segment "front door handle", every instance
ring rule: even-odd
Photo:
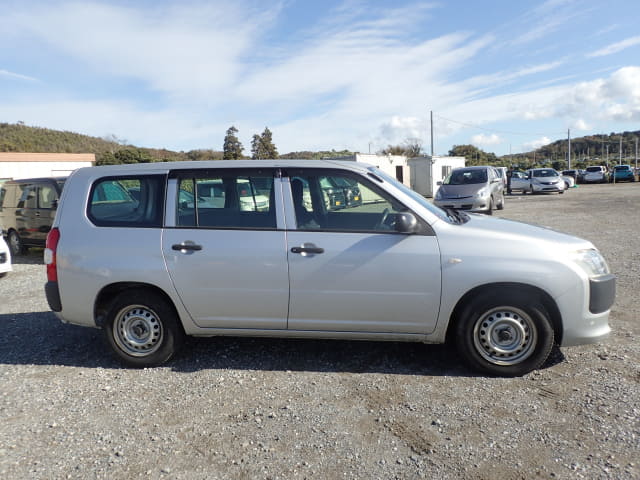
[[[292,247],[291,250],[292,253],[303,254],[303,255],[308,254],[320,254],[324,253],[324,249],[320,247],[316,247],[315,245],[311,244],[304,244],[299,247]]]
[[[172,250],[184,252],[189,251],[198,251],[202,250],[202,246],[200,245],[189,242],[184,242],[180,244],[175,244],[171,246]]]

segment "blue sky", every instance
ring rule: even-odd
[[[62,1],[0,0],[0,122],[15,122],[100,136],[112,135],[138,146],[184,150],[207,148],[221,150],[226,128],[235,124],[248,154],[251,136],[269,126],[279,151],[339,149],[368,152],[418,137],[429,152],[429,112],[434,111],[435,154],[445,154],[453,145],[470,143],[499,155],[520,152],[565,137],[570,127],[573,136],[640,129],[640,2],[628,0],[470,1],[442,0],[433,2],[340,0],[128,1]]]

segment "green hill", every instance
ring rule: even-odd
[[[172,161],[222,159],[222,152],[211,150],[194,150],[187,152],[176,152],[164,149],[143,148],[125,144],[115,138],[100,138],[67,131],[61,131],[38,127],[27,126],[20,123],[16,124],[0,123],[0,152],[68,153],[95,153],[98,164],[131,163],[162,161]]]

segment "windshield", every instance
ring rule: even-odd
[[[456,185],[479,184],[486,183],[488,178],[486,169],[455,169],[443,182],[444,185]]]
[[[540,170],[534,170],[533,173],[533,177],[556,177],[558,176],[558,172],[552,169],[544,169]]]
[[[453,223],[444,210],[434,205],[421,195],[380,170],[372,166],[369,171],[389,183],[393,185],[429,211],[437,217],[450,223]]]

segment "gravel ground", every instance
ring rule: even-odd
[[[15,259],[14,271],[0,281],[0,420],[0,478],[154,478],[196,479],[229,478],[461,478],[465,479],[586,478],[640,478],[640,371],[638,278],[640,271],[639,211],[640,183],[621,185],[586,185],[560,195],[510,195],[500,216],[540,224],[587,238],[603,251],[618,279],[618,295],[610,319],[614,331],[607,344],[557,349],[544,368],[518,379],[488,378],[469,371],[451,347],[394,343],[218,338],[189,340],[186,349],[168,365],[156,369],[132,370],[121,368],[111,357],[99,330],[63,325],[48,310],[43,292],[44,272],[40,250]]]

